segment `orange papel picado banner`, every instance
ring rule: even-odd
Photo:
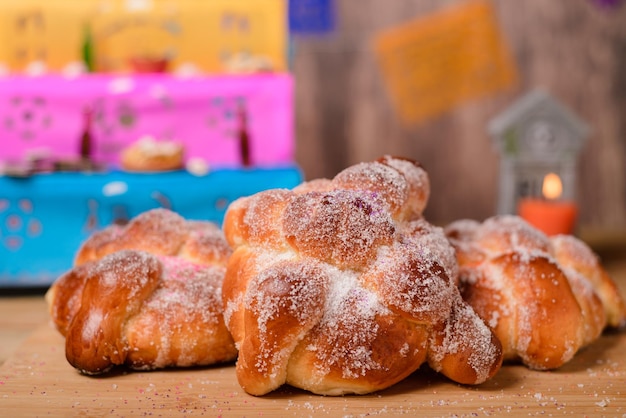
[[[465,101],[509,88],[514,85],[517,77],[516,70],[502,33],[499,28],[491,3],[485,0],[473,0],[456,5],[437,13],[423,17],[385,31],[374,37],[373,48],[392,101],[403,122],[410,126],[436,116]]]

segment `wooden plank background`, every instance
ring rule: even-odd
[[[558,0],[492,1],[500,27],[512,53],[519,75],[518,83],[511,89],[468,101],[453,108],[437,117],[413,127],[404,126],[392,106],[372,49],[372,38],[382,31],[455,5],[461,4],[462,0],[337,0],[337,28],[332,34],[295,38],[291,65],[296,81],[296,113],[297,161],[302,166],[306,178],[331,177],[346,166],[388,153],[414,158],[425,166],[431,176],[432,194],[425,215],[431,222],[442,224],[461,218],[483,219],[496,213],[499,158],[485,129],[488,121],[520,97],[537,87],[547,90],[589,125],[593,131],[583,149],[578,170],[579,227],[626,236],[626,3],[614,9],[602,9],[591,0]]]

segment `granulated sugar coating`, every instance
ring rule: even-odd
[[[58,279],[51,287],[46,297],[51,307],[51,316],[57,328],[66,338],[66,357],[70,363],[85,374],[101,374],[116,365],[126,365],[133,369],[151,369],[169,367],[186,367],[219,363],[233,360],[237,354],[234,343],[223,321],[222,286],[227,261],[231,251],[219,228],[214,224],[198,221],[187,221],[173,212],[163,209],[156,209],[139,215],[124,226],[114,226],[93,234],[80,249],[76,266]]]
[[[378,195],[368,191],[354,191],[336,190],[323,193],[309,193],[294,197],[285,209],[283,217],[283,231],[286,239],[300,254],[316,258],[345,268],[358,269],[376,256],[376,252],[381,245],[391,244],[395,231],[394,222]]]
[[[248,394],[263,395],[286,383],[318,394],[335,395],[372,392],[391,386],[414,372],[425,362],[454,381],[471,384],[484,382],[497,371],[501,363],[500,346],[490,330],[462,300],[456,285],[458,271],[454,251],[440,229],[429,224],[421,216],[429,195],[428,176],[422,168],[408,160],[385,157],[375,162],[358,164],[339,173],[334,179],[306,183],[293,190],[269,190],[234,202],[227,211],[224,223],[225,235],[234,249],[224,283],[224,301],[226,322],[240,350],[237,365],[237,379]]]
[[[602,267],[598,258],[587,245],[575,237],[562,235],[549,237],[516,216],[507,215],[490,218],[482,223],[466,220],[455,221],[444,229],[456,250],[459,267],[460,288],[465,299],[494,331],[503,344],[505,360],[520,360],[530,368],[541,370],[558,368],[570,361],[579,350],[596,340],[607,326],[618,327],[626,324],[626,307],[615,284]]]

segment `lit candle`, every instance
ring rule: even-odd
[[[543,198],[526,198],[520,199],[518,206],[518,214],[529,223],[548,235],[567,234],[572,234],[578,212],[577,206],[572,202],[559,200],[562,194],[562,184],[558,174],[550,173],[544,177],[542,188],[542,192]]]

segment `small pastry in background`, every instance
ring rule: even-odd
[[[128,171],[148,172],[152,172],[176,170],[183,168],[184,164],[184,146],[180,142],[168,140],[162,140],[158,141],[150,136],[144,136],[129,146],[122,150],[120,157],[121,168]]]
[[[621,327],[626,325],[626,306],[616,285],[603,268],[597,255],[582,241],[572,235],[560,235],[549,237],[517,216],[508,215],[489,218],[482,223],[472,220],[458,220],[445,227],[446,235],[455,248],[459,265],[459,285],[464,298],[494,331],[502,343],[505,360],[520,361],[530,368],[540,370],[555,369],[570,361],[579,350],[597,339],[606,327]]]
[[[113,225],[91,235],[78,251],[74,267],[55,281],[46,294],[52,320],[58,330],[66,339],[66,357],[69,363],[84,374],[102,374],[117,365],[125,365],[132,369],[150,369],[209,365],[235,360],[237,353],[233,340],[224,324],[221,300],[222,285],[227,261],[231,253],[220,229],[210,222],[188,221],[167,209],[156,209],[139,214],[124,226]]]

